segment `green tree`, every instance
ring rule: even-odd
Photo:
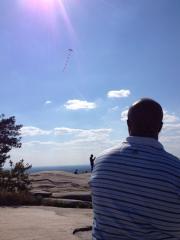
[[[5,118],[5,115],[3,114],[1,115],[0,116],[0,169],[2,169],[6,161],[6,160],[10,158],[10,155],[8,154],[12,148],[19,148],[21,147],[21,143],[20,130],[22,127],[22,125],[18,125],[16,124],[16,120],[14,116],[8,117],[10,118]]]
[[[21,143],[20,129],[22,128],[22,125],[18,125],[16,124],[16,120],[14,116],[8,117],[10,118],[5,118],[4,114],[0,115],[0,186],[1,192],[15,193],[28,192],[31,187],[31,182],[29,178],[29,174],[28,171],[32,166],[28,164],[25,164],[23,159],[19,161],[14,164],[12,160],[10,160],[10,156],[9,153],[12,148],[20,148],[22,144]],[[9,170],[3,168],[7,160],[9,160],[9,164],[10,168]]]

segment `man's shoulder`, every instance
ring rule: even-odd
[[[119,144],[110,148],[109,148],[105,150],[97,156],[96,160],[101,159],[109,158],[113,156],[114,155],[118,155],[122,154],[122,153],[127,146],[126,147],[124,143],[120,143],[122,144]]]
[[[173,161],[179,165],[180,167],[180,158],[179,158],[171,153],[166,151],[167,150],[164,150],[164,154],[166,157],[167,158]]]

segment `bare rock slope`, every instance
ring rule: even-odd
[[[91,231],[82,232],[78,232],[75,236],[73,233],[74,229],[81,227],[83,228],[92,224],[92,213],[91,209],[79,209],[48,207],[41,207],[40,206],[36,207],[2,208],[0,208],[0,232],[1,234],[0,239],[5,240],[68,240],[79,240],[77,239],[86,240],[91,240]]]
[[[90,177],[90,173],[84,174],[76,174],[78,175],[60,171],[52,171],[48,172],[43,172],[31,174],[32,186],[32,191],[33,195],[41,199],[42,204],[47,206],[30,207],[8,208],[0,208],[0,232],[1,234],[0,239],[5,240],[58,240],[56,239],[65,240],[73,240],[77,239],[86,240],[90,240],[91,238],[92,215],[91,204],[91,196],[88,182]]]
[[[69,207],[74,207],[91,208],[91,196],[89,188],[88,182],[90,178],[90,173],[80,174],[74,174],[61,171],[50,171],[48,172],[43,172],[31,174],[32,186],[32,193],[36,196],[43,197],[43,201],[44,205],[60,206]]]

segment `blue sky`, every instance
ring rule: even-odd
[[[180,156],[180,132],[180,97],[179,93],[180,85],[180,30],[179,26],[180,18],[180,0],[172,0],[67,0],[0,0],[0,70],[1,92],[0,110],[7,116],[15,115],[18,123],[22,123],[23,145],[22,149],[13,151],[11,156],[16,160],[23,157],[27,161],[35,166],[46,165],[59,165],[86,164],[91,153],[98,154],[104,149],[121,142],[127,135],[125,116],[128,108],[136,99],[143,97],[149,97],[153,98],[161,103],[165,112],[164,127],[160,139],[168,151]],[[67,68],[63,71],[69,53],[70,54]],[[67,50],[73,48],[73,53]]]

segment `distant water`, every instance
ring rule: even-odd
[[[32,173],[40,172],[45,171],[62,171],[74,173],[74,172],[77,168],[78,172],[79,173],[90,172],[90,166],[86,165],[73,165],[71,166],[48,166],[36,167],[32,167],[29,172]]]

